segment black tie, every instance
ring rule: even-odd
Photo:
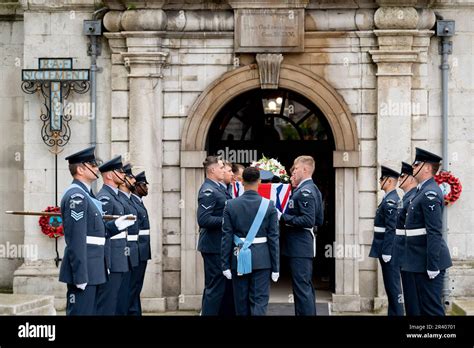
[[[90,195],[92,198],[96,198],[94,194],[93,193],[92,188],[90,191]]]

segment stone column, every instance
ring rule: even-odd
[[[411,161],[412,116],[418,109],[416,104],[412,102],[412,84],[413,80],[412,65],[419,59],[419,49],[414,44],[420,34],[420,26],[428,26],[430,21],[420,21],[420,15],[413,6],[417,4],[415,0],[396,1],[386,0],[377,0],[380,6],[375,13],[374,20],[377,29],[373,30],[378,40],[378,49],[369,51],[377,67],[377,166],[386,165],[398,170],[401,161]],[[374,309],[379,309],[387,303],[379,265],[378,270],[376,298],[374,300]],[[383,192],[379,191],[379,202],[382,198]],[[422,13],[425,19],[426,14]]]
[[[129,147],[130,161],[137,170],[146,170],[147,178],[150,183],[149,188],[149,194],[145,199],[145,203],[150,214],[150,223],[152,250],[152,259],[148,264],[142,296],[143,300],[143,307],[149,310],[165,310],[165,301],[162,295],[162,207],[164,203],[162,192],[162,122],[163,110],[162,75],[161,71],[168,53],[160,52],[136,52],[133,47],[143,47],[151,40],[134,32],[133,37],[127,37],[128,52],[122,54],[126,66],[130,67],[129,82]]]

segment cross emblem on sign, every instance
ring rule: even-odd
[[[39,69],[22,69],[22,90],[26,93],[31,94],[40,91],[45,100],[44,104],[46,111],[41,113],[41,120],[43,121],[42,134],[42,138],[46,145],[52,147],[52,152],[56,153],[60,152],[59,148],[64,146],[69,141],[71,133],[68,123],[72,116],[68,113],[64,113],[63,101],[68,97],[71,91],[82,94],[86,93],[89,89],[89,69],[73,69],[72,58],[39,58]]]

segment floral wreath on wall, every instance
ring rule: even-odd
[[[39,219],[39,225],[41,228],[41,232],[46,235],[50,238],[57,238],[65,235],[64,234],[61,216],[41,216]],[[48,206],[43,212],[52,212],[59,213],[61,208],[53,206]]]
[[[447,205],[453,204],[460,196],[462,192],[462,186],[460,180],[449,172],[447,171],[443,171],[436,175],[435,176],[435,180],[438,185],[443,193],[444,197],[444,204]]]

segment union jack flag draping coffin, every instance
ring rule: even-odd
[[[258,192],[262,197],[272,200],[279,211],[283,213],[285,210],[291,195],[291,184],[273,183],[264,183],[259,185]],[[243,194],[244,191],[242,183],[239,182],[231,184],[233,185],[232,195],[234,199],[235,198]]]

